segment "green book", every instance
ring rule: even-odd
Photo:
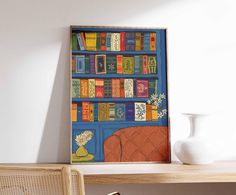
[[[90,64],[89,57],[87,54],[85,57],[85,73],[88,74],[90,73]]]
[[[107,74],[116,74],[117,72],[117,71],[116,56],[107,56],[106,59],[106,68]]]
[[[148,85],[148,89],[149,97],[154,94],[156,94],[157,96],[158,92],[158,80],[156,79],[151,79],[153,80],[149,80]]]
[[[149,56],[148,59],[148,73],[151,74],[156,74],[157,72],[157,68],[156,57],[154,56]]]
[[[77,45],[78,47],[77,41],[77,37],[76,33],[72,33],[72,50],[78,50],[78,48]]]
[[[100,42],[101,44],[100,37],[100,32],[97,32],[96,46],[96,50],[99,51],[101,46],[101,45]]]
[[[72,91],[71,89],[72,94],[72,98],[80,98],[80,79],[72,79]]]
[[[123,74],[134,74],[134,57],[123,57]]]

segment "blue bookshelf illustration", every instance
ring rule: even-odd
[[[166,29],[138,28],[103,27],[71,26],[71,47],[70,51],[71,55],[71,80],[76,79],[80,80],[99,79],[131,79],[135,82],[138,80],[157,80],[157,94],[148,94],[148,97],[137,97],[137,94],[133,97],[71,97],[71,164],[79,163],[108,162],[170,162],[170,149],[168,119],[168,104],[167,81],[167,64],[166,41]],[[87,72],[88,73],[76,73],[73,66],[72,57],[81,56],[98,55],[114,56],[119,55],[130,57],[147,55],[148,56],[155,56],[157,63],[157,72],[146,74],[126,74],[120,73],[106,74],[108,73],[99,74]],[[79,41],[83,41],[77,39],[77,49],[73,49],[73,36],[78,35],[86,37],[84,33],[116,33],[120,34],[123,33],[142,33],[151,33],[155,34],[155,51],[104,51],[98,50],[94,51],[86,50],[80,50]],[[134,117],[133,121],[127,120],[126,116],[117,120],[112,118],[100,120],[98,114],[100,112],[97,106],[101,103],[116,105],[125,104],[125,111],[127,111],[127,104],[132,103]],[[139,107],[143,103],[150,108],[158,108],[152,112],[149,108],[149,113],[157,112],[157,120],[146,120],[149,118],[145,113],[145,120],[136,120],[136,102]],[[94,105],[93,115],[94,119],[89,121],[84,121],[81,119],[82,115],[86,110],[82,110],[83,103],[88,103]],[[79,92],[81,95],[81,82]],[[73,120],[76,115],[77,121]],[[73,109],[76,104],[76,111]]]

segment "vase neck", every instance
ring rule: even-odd
[[[202,119],[202,116],[194,115],[188,115],[189,120],[190,124],[190,135],[188,136],[192,137],[192,136],[196,137],[197,136],[201,136],[202,132],[201,123],[200,119]]]

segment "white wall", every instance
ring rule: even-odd
[[[236,31],[235,20],[236,14],[235,10],[236,4],[233,0],[174,0],[148,0],[144,1],[128,0],[113,1],[107,0],[92,1],[72,0],[68,1],[64,0],[39,1],[33,0],[10,0],[6,1],[0,0],[0,162],[69,162],[69,56],[69,25],[107,25],[130,26],[147,26],[168,27],[169,87],[172,143],[188,134],[187,121],[179,114],[183,112],[209,112],[213,113],[208,134],[210,141],[214,142],[219,155],[218,159],[236,159],[236,133],[234,123],[234,117],[236,106],[235,100],[236,94],[234,83],[236,82],[235,71]],[[207,185],[191,185],[191,188],[181,185],[158,186],[162,194],[172,194],[172,190],[178,189],[180,195],[193,191],[197,194],[202,194],[212,187]],[[88,194],[93,194],[99,189],[102,195],[110,186],[88,186]],[[149,189],[150,194],[155,194],[157,186],[139,186],[141,195]],[[138,194],[134,191],[138,186],[125,186],[120,186],[125,194]],[[215,187],[215,194],[221,194],[220,189],[232,189],[223,184]]]

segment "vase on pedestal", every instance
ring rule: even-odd
[[[207,120],[208,115],[198,114],[192,114],[188,113],[186,114],[182,114],[189,118],[190,128],[190,133],[188,137],[184,139],[177,141],[174,146],[174,151],[177,157],[182,163],[187,164],[208,164],[213,162],[215,157],[214,151],[214,147],[204,135],[205,130],[202,125],[204,125],[204,120]]]

